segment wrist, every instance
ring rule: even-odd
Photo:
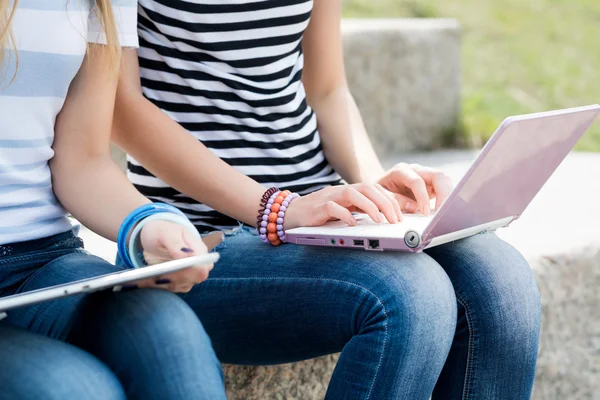
[[[261,240],[265,243],[270,243],[275,246],[287,241],[284,225],[286,218],[288,208],[294,200],[300,196],[287,190],[281,191],[272,189],[265,192],[257,220],[257,227]]]
[[[283,225],[285,231],[292,229],[302,226],[299,213],[298,203],[297,201],[289,205],[286,212]]]
[[[159,203],[149,203],[135,209],[125,218],[120,227],[117,239],[117,244],[118,252],[125,265],[131,268],[136,268],[140,266],[139,253],[141,246],[139,242],[139,234],[144,225],[150,220],[150,217],[168,214],[170,219],[175,219],[182,224],[188,224],[193,227],[191,223],[180,210],[167,204]],[[157,216],[151,219],[159,219]]]

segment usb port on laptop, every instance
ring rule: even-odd
[[[364,247],[364,240],[354,240],[353,242],[354,246],[359,246]]]

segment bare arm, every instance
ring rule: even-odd
[[[341,0],[315,0],[310,24],[305,33],[303,41],[304,62],[303,81],[307,94],[307,101],[316,113],[325,155],[336,171],[349,183],[372,182],[381,177],[385,172],[371,144],[358,109],[346,83],[340,30]]]
[[[113,140],[155,175],[179,191],[200,202],[204,203],[225,214],[242,221],[254,225],[260,200],[266,188],[236,170],[223,161],[142,95],[136,50],[126,49],[124,53],[124,61],[118,89],[113,128]]]
[[[93,62],[88,55],[69,89],[65,104],[56,121],[54,146],[55,155],[50,163],[54,192],[62,204],[81,222],[99,234],[111,240],[116,240],[119,228],[125,217],[134,209],[148,202],[128,181],[126,177],[112,160],[110,154],[110,142],[111,126],[117,82],[117,77],[101,59],[98,45],[91,45],[90,52]]]

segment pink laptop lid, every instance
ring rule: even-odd
[[[518,218],[592,123],[600,112],[600,105],[589,106],[506,118],[488,142],[475,162],[423,234],[422,242],[427,242],[438,236],[510,217]]]

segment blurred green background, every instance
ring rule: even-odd
[[[344,18],[388,18],[401,17],[420,18],[443,17],[457,18],[462,27],[462,120],[465,129],[462,133],[472,143],[479,145],[491,135],[501,120],[510,115],[600,103],[600,0],[344,0]],[[595,124],[577,146],[577,150],[600,151],[600,124]]]

